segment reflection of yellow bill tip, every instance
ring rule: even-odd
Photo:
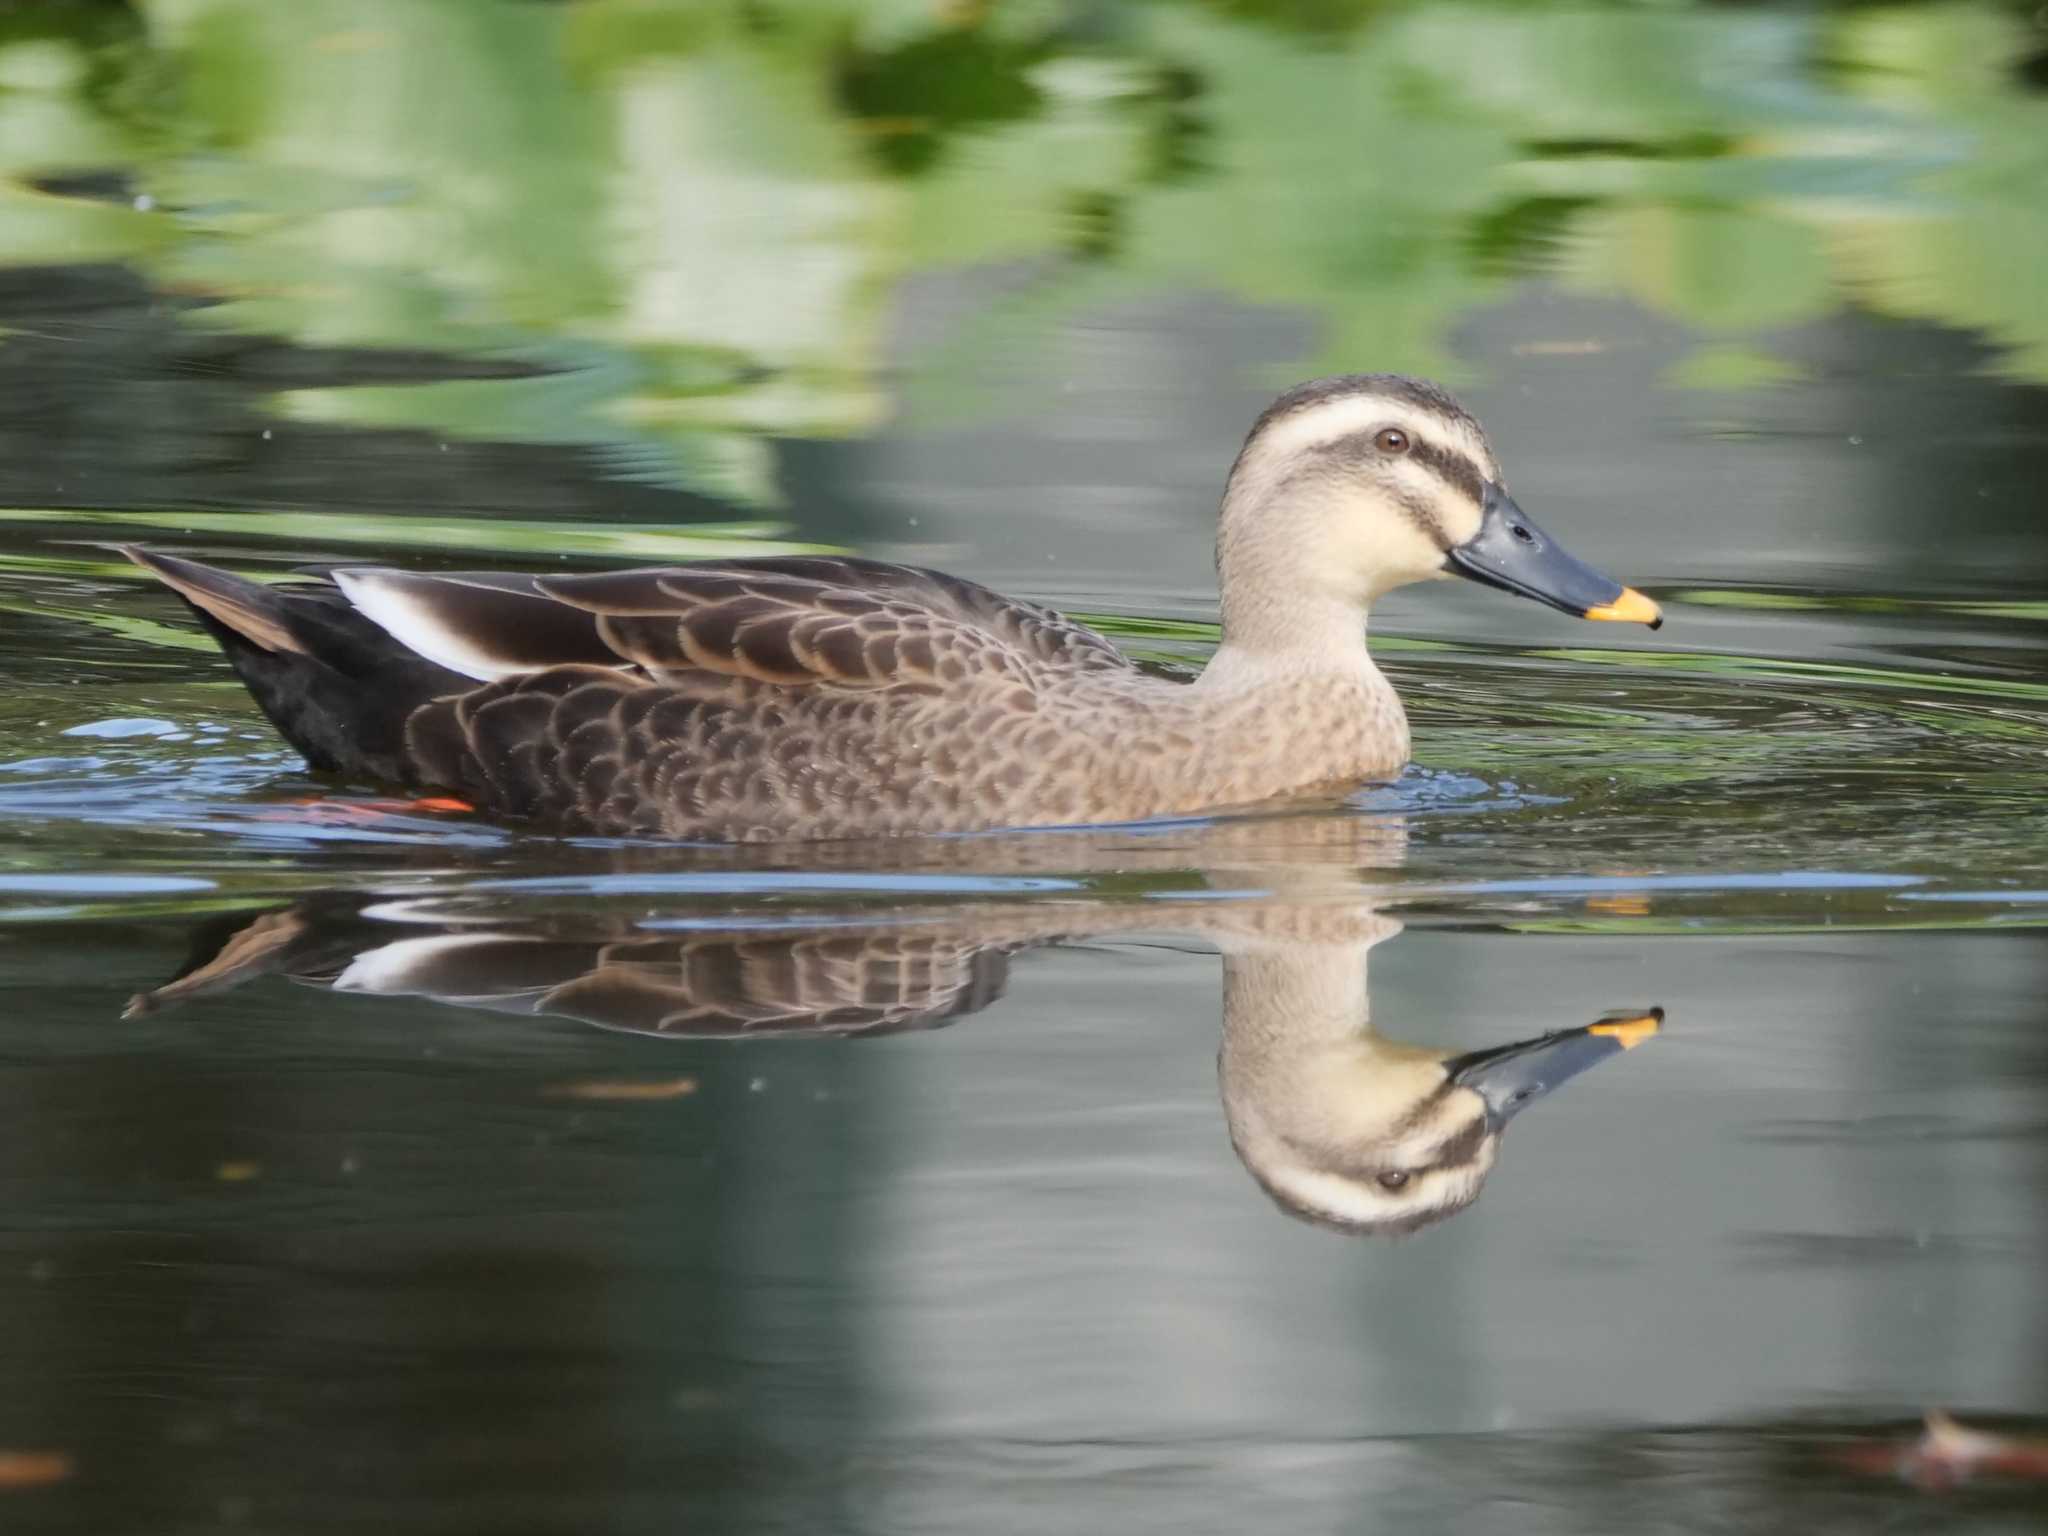
[[[1644,1013],[1610,1017],[1588,1027],[1589,1034],[1614,1038],[1625,1051],[1656,1035],[1659,1031],[1664,1014],[1662,1008],[1653,1008]]]
[[[1586,610],[1584,617],[1590,620],[1636,622],[1655,627],[1662,623],[1662,614],[1658,604],[1634,588],[1624,588],[1619,596],[1611,603]]]

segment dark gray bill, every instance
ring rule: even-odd
[[[1612,1013],[1585,1027],[1552,1032],[1535,1039],[1455,1057],[1444,1063],[1451,1081],[1479,1092],[1485,1102],[1488,1122],[1496,1131],[1528,1104],[1587,1069],[1642,1042],[1657,1032],[1664,1016],[1662,1008]]]
[[[1658,604],[1639,592],[1621,585],[1573,557],[1538,527],[1499,485],[1489,482],[1485,489],[1480,532],[1447,552],[1447,568],[1460,575],[1543,602],[1583,618],[1645,623],[1654,630],[1663,622]]]

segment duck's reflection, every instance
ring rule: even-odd
[[[1224,972],[1220,1087],[1232,1144],[1255,1180],[1289,1213],[1353,1233],[1410,1232],[1469,1206],[1496,1160],[1503,1129],[1517,1112],[1570,1078],[1656,1033],[1661,1009],[1621,1010],[1590,1024],[1467,1053],[1406,1044],[1378,1032],[1369,1016],[1368,953],[1400,924],[1360,901],[1176,903],[1168,916],[1157,902],[1072,901],[926,906],[841,920],[776,916],[771,924],[683,918],[670,931],[649,931],[661,919],[513,918],[332,895],[202,930],[184,973],[129,1005],[135,1015],[268,974],[354,993],[414,998],[517,1014],[563,1016],[614,1030],[675,1037],[864,1036],[942,1025],[982,1010],[1004,993],[1012,954],[1035,946],[1146,933],[1196,933],[1220,950]]]
[[[1399,930],[1390,918],[1358,913],[1349,932],[1286,935],[1226,931],[1215,936],[1223,953],[1224,1031],[1219,1061],[1222,1095],[1233,1144],[1250,1173],[1283,1208],[1299,1216],[1350,1231],[1391,1234],[1413,1231],[1463,1209],[1475,1199],[1497,1156],[1503,1129],[1516,1113],[1573,1076],[1651,1036],[1661,1024],[1662,1009],[1616,1011],[1588,1025],[1465,1053],[1410,1045],[1382,1034],[1370,1022],[1366,951]]]

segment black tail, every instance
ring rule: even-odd
[[[328,582],[267,586],[206,565],[128,545],[120,551],[178,592],[218,643],[267,718],[314,769],[397,784],[412,784],[404,728],[410,714],[428,700],[475,687],[472,681],[414,654],[353,608],[339,590]]]

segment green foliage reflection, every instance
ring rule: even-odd
[[[995,352],[1017,373],[1058,324],[1125,296],[1193,290],[1313,314],[1319,344],[1289,371],[1358,364],[1456,374],[1447,339],[1461,317],[1534,276],[1632,300],[1703,333],[1703,350],[1672,376],[1677,387],[1742,390],[1795,378],[1760,333],[1826,316],[1847,299],[1984,333],[2011,375],[2048,382],[2048,99],[2029,85],[2041,39],[2020,12],[1977,1],[1843,10],[1530,6],[1468,3],[1235,5],[774,0],[714,9],[679,0],[588,0],[573,7],[446,0],[140,0],[135,7],[23,4],[0,26],[0,263],[123,260],[206,302],[191,321],[326,346],[397,347],[522,360],[531,377],[321,391],[279,402],[299,418],[607,446],[657,476],[748,506],[778,498],[758,435],[843,436],[877,424],[897,379],[885,350],[891,301],[907,275],[983,263],[1030,263],[1031,283],[967,319],[910,370],[912,409],[957,411]]]

